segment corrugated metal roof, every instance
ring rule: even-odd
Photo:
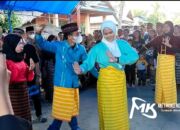
[[[111,9],[105,2],[101,1],[87,1],[85,2],[81,2],[81,10],[84,11],[82,10],[90,11],[103,12],[103,13],[114,14],[114,10]]]

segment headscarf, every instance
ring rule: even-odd
[[[104,37],[105,36],[103,36],[102,41],[102,42],[106,44],[106,46],[109,48],[110,52],[114,55],[112,56],[119,57],[121,56],[121,53],[118,47],[116,40],[116,38],[113,38],[115,39],[111,42],[107,41]],[[104,21],[101,26],[101,30],[102,34],[103,35],[103,30],[106,28],[108,28],[112,30],[115,35],[116,35],[116,24],[113,22],[109,20],[105,21]]]
[[[113,21],[109,20],[104,21],[101,25],[101,31],[103,35],[103,30],[106,28],[110,28],[116,36],[116,25]]]
[[[19,62],[23,60],[24,59],[24,55],[23,52],[19,53],[16,52],[15,49],[17,46],[22,37],[16,34],[8,34],[4,39],[3,49],[3,53],[7,54],[6,55],[6,59],[11,60],[15,62]]]

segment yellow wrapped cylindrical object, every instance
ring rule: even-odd
[[[177,103],[177,93],[176,86],[175,69],[175,56],[172,55],[160,54],[158,56],[157,62],[156,79],[155,99],[155,101],[157,104],[164,103],[170,103],[174,104]]]
[[[79,113],[79,89],[70,88],[56,87],[55,85],[54,90],[53,103],[52,112],[52,116],[56,119],[70,122],[72,117],[75,116],[77,116]]]
[[[100,130],[129,130],[128,108],[127,101],[127,95],[126,82],[125,75],[124,71],[117,70],[116,68],[112,67],[108,67],[106,68],[101,68],[99,74],[97,86],[98,94],[98,102],[99,120],[99,124]]]

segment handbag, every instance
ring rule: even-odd
[[[33,96],[40,94],[40,87],[37,85],[33,85],[28,87],[29,95],[30,97]]]

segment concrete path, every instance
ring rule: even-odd
[[[180,130],[179,125],[180,127],[180,109],[176,109],[179,111],[173,112],[163,112],[161,109],[157,108],[157,104],[156,106],[157,118],[155,119],[150,119],[142,115],[141,111],[139,110],[140,111],[135,110],[134,113],[133,117],[130,121],[131,130]],[[96,89],[94,88],[90,88],[80,92],[80,116],[78,117],[79,121],[79,124],[82,129],[83,130],[98,130],[98,122],[97,101],[97,96]],[[128,88],[128,97],[129,115],[132,105],[132,97],[136,97],[140,98],[144,100],[148,103],[152,103],[150,104],[151,106],[154,100],[154,93],[152,90],[153,86],[148,86],[150,87],[142,87]],[[43,102],[43,111],[44,115],[48,117],[48,122],[43,124],[33,124],[33,126],[34,130],[46,130],[51,122],[52,122],[51,113],[51,104],[49,104],[45,102]],[[71,130],[67,123],[65,121],[62,126],[61,130]],[[178,89],[178,101],[179,103],[180,95],[180,89]],[[140,101],[136,101],[139,106],[144,102]],[[151,115],[153,114],[150,110],[147,114]],[[34,110],[32,110],[32,113],[34,117]]]

